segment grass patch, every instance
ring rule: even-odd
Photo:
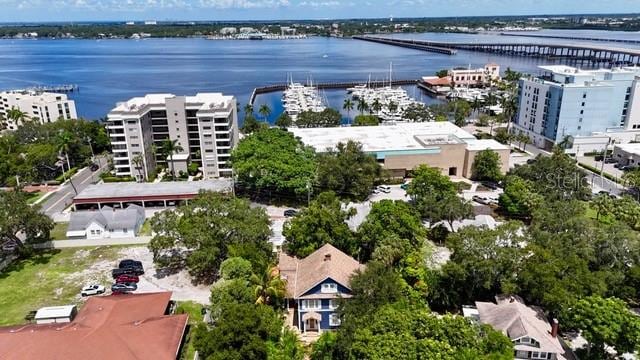
[[[604,224],[612,224],[616,221],[614,217],[613,216],[609,214],[605,215],[600,215],[599,219],[597,215],[597,210],[593,208],[590,204],[587,204],[586,211],[585,216],[586,214],[586,217],[597,221]]]
[[[67,279],[72,275],[81,271],[100,261],[114,261],[118,258],[120,247],[94,247],[90,248],[84,248],[38,251],[31,258],[16,261],[0,273],[0,306],[2,310],[2,316],[0,316],[0,326],[20,324],[25,322],[24,317],[32,310],[45,306],[56,306],[70,304],[81,304],[80,291],[85,284],[82,280],[72,281]],[[104,278],[108,278],[108,273]]]
[[[203,305],[190,301],[185,301],[183,302],[179,302],[176,310],[176,314],[181,314],[185,313],[189,315],[188,325],[189,323],[189,330],[186,336],[185,343],[181,353],[180,359],[189,360],[193,359],[195,354],[195,350],[193,342],[193,336],[195,328],[198,324],[202,323],[203,317],[202,313]]]
[[[69,225],[68,223],[56,223],[54,227],[51,231],[50,236],[52,240],[63,240],[67,239],[66,233]]]
[[[146,219],[142,226],[141,227],[138,234],[140,236],[151,236],[152,234],[151,223],[150,219]]]
[[[28,193],[27,203],[29,204],[33,204],[47,194],[46,192],[34,192],[32,193]]]

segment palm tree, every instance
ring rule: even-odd
[[[519,134],[517,138],[520,143],[521,143],[522,147],[522,151],[526,151],[526,148],[527,144],[531,144],[531,140],[528,135],[527,135],[523,133],[521,134]]]
[[[262,104],[259,109],[259,111],[258,111],[261,116],[263,116],[265,122],[267,122],[268,118],[271,113],[271,110],[267,104]]]
[[[479,111],[482,106],[481,105],[480,99],[477,97],[476,96],[471,104],[471,106],[473,110],[476,114],[477,116],[479,113]]]
[[[66,159],[67,167],[67,171],[71,170],[70,162],[68,154],[74,139],[73,138],[72,134],[66,131],[62,131],[64,132],[59,133],[56,141],[57,148],[59,152],[64,154]],[[63,167],[63,173],[64,171],[64,165]]]
[[[281,278],[277,267],[272,266],[260,275],[253,274],[251,278],[251,282],[254,286],[254,291],[256,299],[256,304],[271,305],[275,307],[280,306],[286,294],[286,281]]]
[[[390,101],[387,106],[387,107],[391,113],[396,112],[398,109],[398,104],[392,101]]]
[[[515,91],[511,86],[507,91],[507,93],[501,99],[501,106],[503,110],[503,113],[507,122],[507,131],[510,131],[510,126],[512,119],[516,112],[518,107],[517,100],[517,96],[515,96]]]
[[[19,108],[13,107],[7,112],[7,119],[13,120],[16,124],[17,125],[20,123],[22,123],[29,118],[29,117],[26,112],[21,111]]]
[[[343,110],[346,110],[347,112],[348,117],[350,120],[350,110],[351,112],[354,108],[354,105],[352,100],[350,98],[346,98],[344,101],[343,106]]]
[[[184,150],[178,142],[177,140],[166,139],[162,144],[161,148],[161,152],[165,157],[165,159],[170,159],[171,167],[171,172],[172,178],[175,182],[174,160],[173,155],[183,151]]]
[[[254,108],[252,107],[254,106],[249,103],[248,103],[244,106],[244,110],[245,116],[248,114],[253,114]]]
[[[372,110],[377,113],[382,109],[382,105],[378,99],[376,98],[373,102],[371,106]]]
[[[142,153],[138,154],[132,158],[132,161],[138,171],[139,174],[142,179],[142,180],[146,180],[144,164],[144,159]]]
[[[367,111],[369,107],[365,100],[361,98],[361,99],[358,100],[357,109],[360,113],[361,115],[366,111]]]

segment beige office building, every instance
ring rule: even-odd
[[[183,150],[173,155],[173,159],[176,175],[181,171],[186,171],[188,163],[193,162],[198,164],[205,180],[231,176],[232,170],[229,161],[231,150],[238,142],[238,129],[236,99],[232,96],[226,96],[220,93],[200,93],[194,96],[178,96],[171,94],[150,94],[143,97],[137,97],[121,103],[109,112],[107,126],[114,155],[114,164],[117,176],[131,176],[140,179],[147,178],[149,173],[155,169],[157,164],[165,164],[170,168],[167,160],[159,152],[165,139],[176,140]],[[142,166],[137,166],[135,159],[142,157]]]
[[[5,122],[7,130],[15,130],[21,125],[19,121],[15,121],[9,118],[8,114],[12,108],[18,109],[26,114],[29,121],[37,121],[43,124],[53,122],[59,119],[73,119],[77,118],[77,114],[74,101],[67,98],[67,95],[58,93],[41,92],[28,90],[17,90],[13,91],[0,92],[0,118]]]
[[[449,122],[424,122],[420,123],[402,123],[391,125],[352,127],[315,128],[290,128],[289,130],[304,143],[313,147],[318,153],[334,147],[340,142],[345,143],[350,140],[361,142],[364,151],[375,156],[379,163],[397,177],[406,176],[409,171],[422,164],[440,168],[443,174],[452,176],[465,177],[471,177],[471,168],[476,154],[481,151],[487,149],[495,151],[500,155],[502,173],[508,172],[510,148],[493,140],[477,140],[473,135]]]

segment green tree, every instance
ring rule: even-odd
[[[281,129],[273,128],[257,132],[243,138],[232,152],[231,157],[234,173],[237,177],[238,185],[255,193],[259,192],[268,195],[272,192],[280,196],[289,197],[293,196],[300,197],[307,195],[308,186],[314,178],[316,169],[315,154],[312,148],[305,145],[291,133]]]
[[[596,220],[599,220],[601,216],[606,216],[612,213],[614,206],[614,202],[611,197],[606,194],[600,194],[595,197],[591,203],[591,205],[596,211]]]
[[[581,333],[588,342],[588,356],[596,354],[602,358],[606,357],[605,345],[612,346],[619,355],[624,353],[637,351],[640,344],[640,319],[630,311],[622,300],[615,298],[604,298],[597,296],[589,296],[578,301],[572,308],[569,315],[569,326],[581,330]]]
[[[72,147],[73,141],[74,143],[74,138],[72,134],[68,132],[64,131],[58,135],[56,143],[60,153],[64,154],[66,160],[67,166],[67,171],[71,170],[71,164],[69,158],[69,152]],[[64,167],[63,170],[64,173]]]
[[[448,76],[449,70],[445,69],[441,69],[436,72],[435,75],[440,78],[443,78]]]
[[[269,106],[266,104],[262,104],[259,109],[258,112],[263,118],[264,122],[266,123],[268,119],[268,118],[271,114],[271,110]]]
[[[254,117],[252,113],[246,113],[245,116],[241,130],[245,135],[247,135],[257,131],[263,128],[264,123],[262,123],[258,122],[256,118]]]
[[[284,112],[275,120],[275,125],[283,129],[290,127],[294,124],[290,116],[285,112]]]
[[[173,156],[185,150],[180,145],[177,140],[165,139],[162,143],[160,151],[163,156],[164,156],[166,160],[170,162],[172,179],[175,181],[175,174],[174,161]]]
[[[367,262],[372,258],[379,248],[386,245],[395,248],[397,251],[391,262],[396,262],[410,252],[419,250],[423,247],[426,236],[426,232],[417,212],[404,201],[381,200],[383,201],[374,203],[364,222],[359,226],[358,233],[360,240],[360,250],[359,258],[361,262]]]
[[[254,269],[259,269],[272,255],[272,247],[268,240],[271,233],[268,216],[263,208],[252,208],[247,200],[230,197],[220,193],[203,192],[187,205],[180,206],[173,212],[159,212],[150,221],[155,234],[148,246],[154,255],[154,260],[159,266],[172,268],[186,266],[196,283],[211,283],[217,279],[222,261],[231,256],[239,256],[232,250],[240,247],[249,247],[254,256],[263,260],[261,261],[253,260]]]
[[[299,114],[295,125],[301,128],[326,127],[333,127],[340,126],[342,119],[341,115],[336,109],[327,108],[320,112],[306,111]]]
[[[361,115],[370,108],[366,101],[362,98],[360,98],[359,100],[358,98],[357,109]]]
[[[472,179],[479,181],[483,181],[487,180],[492,181],[499,181],[502,177],[500,156],[497,152],[487,149],[479,152],[475,155],[473,164],[472,165]]]
[[[354,235],[345,221],[353,215],[353,211],[346,211],[342,209],[342,204],[335,194],[330,192],[320,194],[310,205],[284,224],[283,233],[286,240],[283,245],[285,251],[289,254],[302,258],[307,256],[319,248],[328,243],[348,254],[355,254],[357,250]]]
[[[267,342],[277,342],[280,337],[282,326],[282,321],[272,308],[263,305],[243,304],[230,304],[224,308],[214,327],[210,329],[202,323],[195,329],[194,338],[194,346],[202,359],[219,360],[240,360],[245,359],[266,360],[268,356]]]
[[[251,278],[251,282],[254,287],[255,303],[262,305],[270,305],[277,309],[283,305],[283,302],[286,295],[286,280],[281,279],[277,267],[273,266],[258,274],[254,274]]]
[[[354,120],[352,126],[375,126],[379,125],[380,121],[378,117],[374,115],[357,115]]]
[[[12,106],[11,109],[8,110],[6,115],[7,119],[14,120],[12,121],[18,125],[24,124],[25,121],[29,119],[29,117],[27,113],[22,111],[18,108]]]
[[[416,102],[405,107],[402,114],[402,119],[414,122],[425,122],[433,120],[433,113],[425,106]]]
[[[279,340],[277,343],[269,342],[270,348],[269,346],[268,359],[271,360],[303,360],[305,357],[305,349],[298,337],[297,333],[288,328],[284,328]]]
[[[0,191],[0,243],[11,241],[19,247],[24,249],[24,245],[30,245],[45,242],[50,240],[50,232],[54,226],[50,218],[42,213],[39,205],[30,206],[27,202],[27,198],[26,194],[20,191]]]
[[[376,113],[380,113],[378,112],[381,111],[382,107],[382,103],[377,98],[372,102],[371,106],[371,110]]]
[[[318,165],[316,177],[316,181],[320,189],[332,191],[344,198],[362,200],[367,198],[376,180],[381,176],[382,168],[373,156],[364,152],[361,144],[350,140],[346,144],[341,142],[337,144],[336,148],[318,155],[317,161]]]
[[[443,220],[442,213],[443,208],[441,203],[446,199],[452,201],[457,201],[454,199],[457,195],[457,189],[455,185],[448,177],[442,174],[440,169],[430,167],[426,165],[421,165],[413,170],[413,179],[409,185],[406,193],[411,197],[416,207],[424,219],[429,219],[433,223]]]
[[[335,332],[323,332],[316,342],[312,344],[312,348],[310,356],[310,360],[333,360],[339,356],[335,353],[336,349],[337,333]]]
[[[342,108],[347,111],[347,117],[350,118],[350,113],[354,108],[354,104],[351,98],[346,98],[343,103],[343,107]]]
[[[147,178],[145,173],[144,158],[142,153],[139,153],[132,158],[132,163],[135,167],[139,174],[141,181],[143,181]]]
[[[506,145],[509,145],[513,139],[513,135],[509,133],[506,129],[501,127],[501,128],[496,128],[494,137],[496,141]]]
[[[220,277],[225,280],[242,279],[249,280],[253,274],[252,273],[252,263],[248,260],[241,257],[230,257],[223,261],[220,266]]]
[[[622,179],[626,185],[635,190],[640,194],[640,182],[640,169],[637,168],[633,170],[628,172],[627,172],[622,175]],[[639,195],[638,199],[640,199],[640,195]]]
[[[631,229],[640,230],[640,205],[634,199],[629,196],[623,196],[623,197],[614,201],[613,202],[612,212],[616,220],[628,225]]]
[[[499,204],[506,212],[512,216],[519,217],[530,217],[534,208],[542,204],[544,200],[543,196],[534,191],[534,187],[531,181],[525,180],[517,176],[508,176],[506,179],[504,191],[499,198]]]

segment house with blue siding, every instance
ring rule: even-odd
[[[343,299],[351,297],[351,290],[349,286],[349,280],[356,271],[365,267],[354,259],[331,245],[327,244],[303,259],[292,257],[284,253],[280,253],[278,267],[282,278],[287,281],[287,308],[290,315],[287,318],[291,325],[299,329],[301,333],[312,332],[318,333],[329,330],[333,330],[340,326],[341,321],[337,311],[338,299]]]

